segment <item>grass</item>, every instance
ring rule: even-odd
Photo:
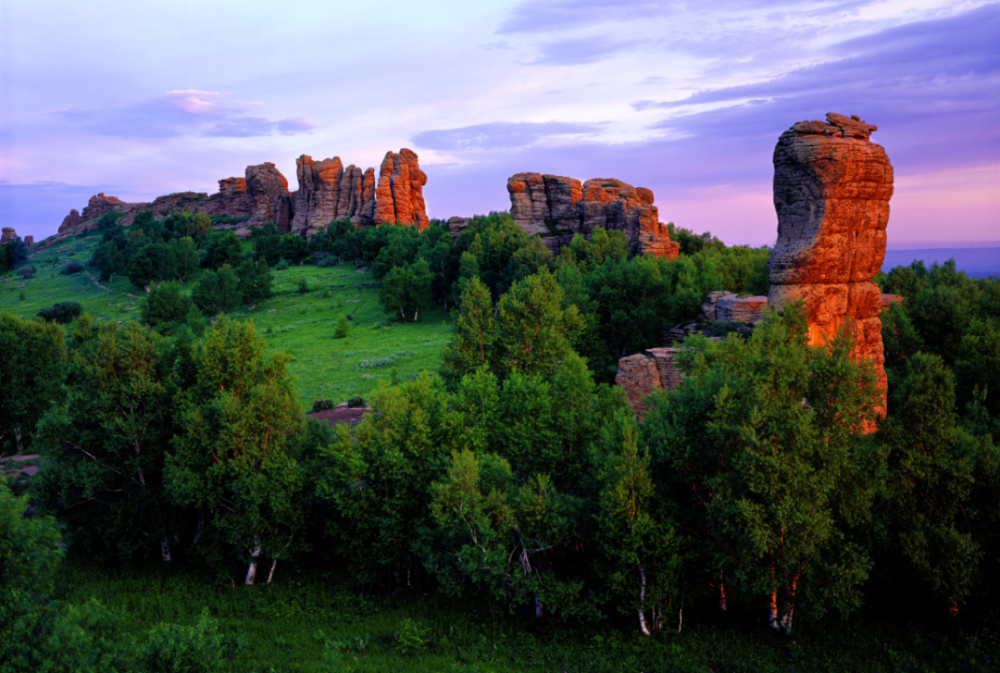
[[[390,596],[361,591],[329,575],[319,575],[289,563],[279,566],[274,585],[249,587],[209,584],[201,574],[180,568],[124,571],[83,563],[78,556],[65,566],[63,591],[74,604],[96,599],[116,611],[129,632],[137,636],[162,621],[191,625],[205,607],[217,621],[226,647],[227,671],[325,672],[340,671],[403,673],[411,671],[550,671],[611,673],[620,671],[735,672],[839,672],[996,671],[998,650],[994,638],[983,631],[962,632],[959,628],[930,629],[924,624],[829,620],[804,627],[795,636],[773,635],[751,619],[731,622],[687,608],[683,634],[671,625],[649,637],[640,636],[630,616],[591,623],[538,623],[528,615],[484,614],[467,604],[411,589]]]
[[[357,395],[367,399],[381,381],[410,378],[423,370],[437,371],[441,352],[452,336],[452,321],[447,312],[439,308],[422,311],[420,323],[403,324],[383,312],[378,303],[377,283],[369,272],[358,273],[351,264],[322,268],[307,264],[273,272],[275,296],[251,310],[239,309],[229,315],[237,320],[252,320],[272,350],[292,354],[291,368],[302,404],[309,409],[315,399],[331,399],[339,403]],[[0,276],[0,308],[26,319],[34,318],[40,309],[60,301],[76,301],[99,322],[139,320],[138,309],[143,290],[132,285],[126,276],[117,276],[109,283],[96,283],[96,270],[89,267],[74,275],[59,275],[59,270],[70,260],[85,264],[101,240],[98,233],[68,239],[29,258],[28,265],[36,267],[36,275],[25,281],[11,271]],[[340,314],[350,316],[351,330],[345,339],[332,338]],[[302,294],[297,291],[301,280],[305,281],[310,291]],[[185,284],[190,288],[199,280],[197,275]]]

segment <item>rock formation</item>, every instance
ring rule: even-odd
[[[83,220],[80,214],[76,209],[72,209],[68,215],[64,219],[58,229],[59,234],[68,230],[73,229],[80,225],[83,221]]]
[[[421,231],[429,225],[422,189],[427,181],[427,176],[419,167],[417,154],[411,150],[403,148],[399,153],[387,152],[380,168],[376,197],[374,220],[376,224],[394,223],[399,224],[415,224]]]
[[[633,409],[641,422],[647,410],[645,399],[648,395],[657,390],[672,390],[680,381],[683,376],[676,362],[676,357],[681,348],[651,348],[640,354],[631,355],[621,359],[615,381],[616,385],[622,387]]]
[[[5,245],[10,242],[14,241],[17,237],[15,229],[10,227],[3,227],[0,231],[0,246]]]
[[[33,235],[27,235],[23,238],[24,242],[27,246],[31,246],[34,244],[34,240]]]
[[[774,154],[774,203],[778,218],[778,238],[769,260],[770,281],[769,303],[779,309],[792,300],[802,300],[807,313],[811,345],[826,345],[844,324],[850,324],[855,340],[853,357],[874,362],[882,395],[883,413],[887,389],[879,314],[882,308],[881,293],[870,280],[880,269],[884,258],[890,199],[893,192],[893,171],[884,149],[868,139],[877,128],[854,117],[828,113],[825,121],[798,122],[780,136]]]
[[[348,219],[356,224],[372,224],[374,220],[375,203],[374,184],[374,168],[363,172],[353,164],[344,169],[339,157],[316,162],[309,155],[302,155],[296,161],[298,188],[293,206],[294,214],[291,230],[302,235],[309,235],[334,220]]]
[[[246,191],[251,210],[250,219],[247,223],[247,227],[261,227],[269,222],[274,222],[279,232],[289,232],[291,222],[291,198],[289,193],[287,180],[271,162],[246,167]]]
[[[596,227],[621,231],[631,246],[640,252],[658,257],[675,258],[679,253],[679,244],[670,240],[667,228],[659,219],[652,192],[644,188],[637,188],[615,179],[603,178],[588,180],[583,184],[572,178],[534,173],[519,173],[508,179],[507,187],[511,201],[511,217],[530,235],[541,234],[545,243],[555,252],[578,232],[589,238]]]
[[[716,291],[710,293],[701,308],[702,319],[715,321],[757,323],[763,318],[763,313],[768,304],[768,298],[764,296],[756,296],[740,298],[736,294],[726,291]]]
[[[290,194],[287,181],[272,162],[247,167],[244,178],[230,177],[219,181],[219,191],[212,195],[195,192],[181,192],[158,197],[150,203],[129,203],[103,193],[92,196],[82,213],[73,210],[64,219],[58,230],[59,237],[76,232],[83,225],[93,226],[92,221],[108,212],[121,212],[120,223],[129,226],[138,212],[149,209],[158,219],[179,211],[248,219],[238,224],[218,224],[219,229],[238,226],[237,233],[242,236],[250,235],[249,226],[262,226],[272,220],[281,232],[293,231],[306,237],[335,219],[349,219],[357,225],[371,225],[388,223],[415,224],[422,229],[429,225],[422,189],[428,177],[420,170],[416,153],[403,148],[399,153],[388,152],[382,164],[377,188],[374,167],[364,171],[352,165],[344,169],[338,157],[317,161],[304,154],[295,161],[299,190]]]

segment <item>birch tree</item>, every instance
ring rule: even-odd
[[[247,567],[243,583],[254,584],[260,561],[270,559],[274,568],[278,560],[289,556],[306,514],[300,500],[307,482],[294,453],[294,442],[301,430],[302,416],[287,368],[289,357],[281,354],[266,357],[264,340],[257,335],[253,325],[219,318],[207,334],[204,350],[196,355],[197,383],[180,397],[179,410],[182,432],[174,440],[175,452],[166,459],[167,487],[174,501],[202,512],[194,546],[224,575],[236,560]]]

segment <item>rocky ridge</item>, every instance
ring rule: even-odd
[[[130,225],[139,211],[151,210],[158,219],[178,211],[246,219],[237,224],[217,225],[220,229],[236,226],[240,236],[249,236],[249,227],[274,222],[281,232],[294,232],[306,237],[335,219],[349,219],[357,225],[373,225],[390,223],[415,224],[422,229],[430,224],[422,191],[428,177],[419,167],[417,153],[403,148],[399,153],[388,152],[382,163],[377,187],[373,167],[364,171],[352,165],[344,169],[338,157],[317,161],[304,154],[296,160],[297,191],[289,192],[287,180],[271,162],[247,167],[243,178],[231,177],[220,180],[218,193],[181,192],[158,197],[151,202],[129,203],[103,193],[92,196],[83,211],[71,210],[59,227],[58,235],[74,234],[83,225],[92,225],[93,221],[110,211],[122,212],[121,224]]]
[[[568,177],[535,173],[518,173],[508,179],[507,189],[511,200],[510,215],[530,235],[541,234],[546,245],[555,252],[578,232],[588,238],[596,227],[621,231],[630,245],[642,253],[673,259],[679,255],[679,244],[670,240],[667,228],[659,219],[652,192],[645,188],[636,188],[619,180],[608,178],[596,178],[584,182]]]

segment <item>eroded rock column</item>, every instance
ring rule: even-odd
[[[810,344],[821,347],[831,341],[842,326],[849,322],[855,341],[853,357],[874,362],[882,397],[882,413],[885,408],[886,380],[879,314],[883,305],[879,290],[870,280],[881,268],[885,252],[890,199],[893,192],[893,169],[883,148],[868,138],[878,128],[853,117],[829,113],[826,121],[799,122],[781,135],[774,152],[774,203],[778,218],[778,238],[769,260],[771,286],[767,303],[780,309],[789,302],[802,299],[808,317]]]

